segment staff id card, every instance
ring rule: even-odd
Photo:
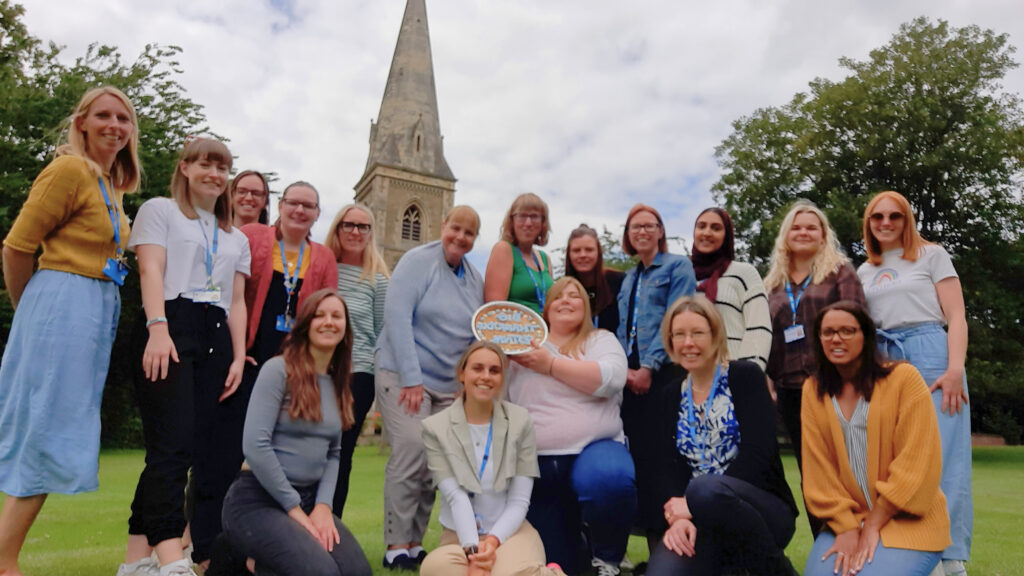
[[[275,327],[277,331],[287,333],[291,331],[294,326],[295,320],[294,318],[287,314],[281,314],[276,317],[276,322]]]
[[[124,282],[129,270],[127,264],[123,258],[108,258],[102,272],[106,276],[119,286],[123,286]]]
[[[795,324],[788,327],[784,330],[784,339],[786,344],[799,341],[805,339],[805,332],[803,324]]]
[[[218,303],[221,299],[221,292],[219,288],[215,287],[208,287],[202,290],[197,290],[193,292],[193,302],[200,303]]]

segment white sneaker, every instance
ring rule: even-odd
[[[596,576],[617,576],[621,573],[619,567],[601,560],[597,558],[593,558],[591,564],[596,570],[595,572]]]
[[[119,567],[117,572],[117,576],[160,576],[160,570],[156,561],[148,557],[133,563],[129,564],[122,563]]]
[[[169,563],[160,567],[159,572],[159,576],[197,576],[192,569],[192,564],[191,560],[187,558],[186,558]]]
[[[952,559],[945,559],[941,561],[942,570],[945,576],[967,576],[967,572],[963,562],[964,561]]]

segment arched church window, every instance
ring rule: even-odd
[[[421,216],[419,208],[414,205],[407,208],[404,213],[402,219],[402,239],[419,242],[421,238]]]

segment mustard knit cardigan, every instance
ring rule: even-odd
[[[909,364],[900,363],[888,377],[876,382],[870,402],[867,427],[868,479],[870,495],[874,503],[883,498],[899,511],[879,532],[885,547],[925,551],[941,551],[951,543],[946,501],[939,487],[941,472],[941,444],[934,407],[926,384],[916,369]],[[860,526],[869,513],[868,505],[850,467],[842,430],[830,396],[818,397],[816,379],[812,377],[805,382],[802,395],[803,485],[805,502],[808,512],[827,522],[829,528],[837,535]]]

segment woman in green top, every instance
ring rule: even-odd
[[[553,283],[548,255],[535,247],[547,245],[550,229],[547,204],[535,194],[525,192],[515,199],[505,216],[501,229],[501,238],[492,249],[486,271],[484,286],[484,301],[508,300],[527,306],[540,314],[544,306],[545,295]]]

